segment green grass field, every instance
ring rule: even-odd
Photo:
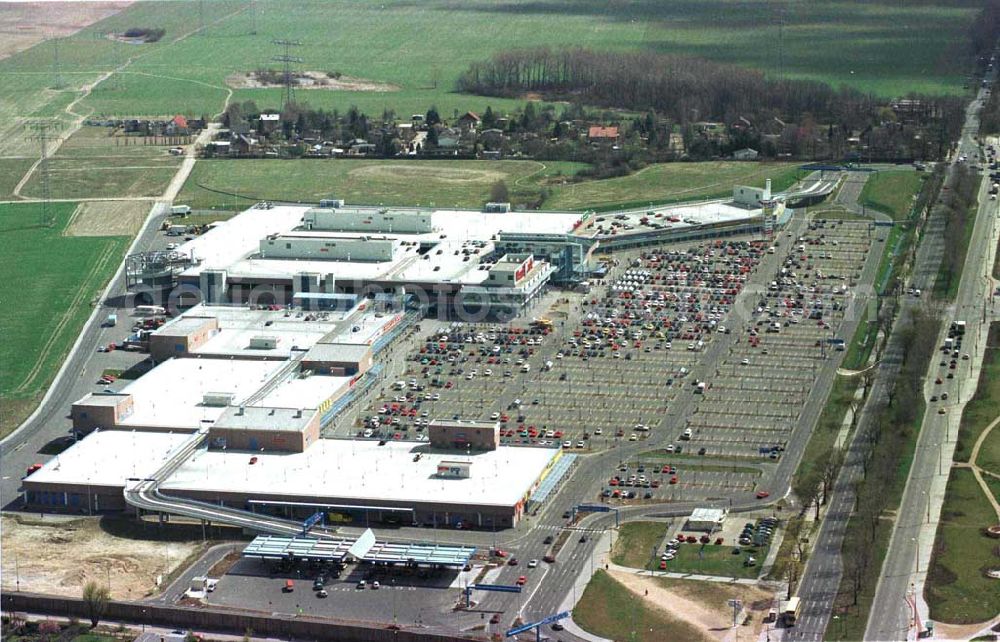
[[[660,547],[666,534],[668,524],[664,522],[629,522],[622,525],[612,553],[612,561],[616,564],[633,568],[649,568],[653,547]]]
[[[84,126],[68,138],[49,161],[50,193],[53,198],[77,199],[138,196],[143,197],[154,197],[162,194],[182,162],[181,158],[168,154],[169,145],[145,145],[142,138],[135,137],[111,136],[111,128]],[[42,173],[35,171],[22,190],[22,195],[29,197],[40,197],[42,193]]]
[[[333,195],[352,203],[398,205],[434,205],[438,207],[480,207],[488,200],[491,186],[499,180],[505,181],[516,203],[519,196],[536,197],[539,189],[539,182],[558,173],[571,174],[586,166],[578,163],[542,163],[534,161],[406,161],[305,159],[301,160],[200,160],[176,199],[197,209],[235,208],[237,197],[206,190],[198,185],[240,196],[240,208],[261,199],[312,202]]]
[[[645,205],[649,202],[677,201],[729,195],[735,183],[763,184],[765,177],[772,177],[775,190],[789,186],[800,173],[792,164],[767,165],[724,162],[658,164],[626,177],[564,184],[562,177],[571,176],[586,166],[580,163],[524,161],[439,161],[327,160],[307,159],[299,160],[208,160],[198,162],[177,199],[197,209],[236,209],[262,199],[313,202],[333,194],[351,203],[479,207],[488,200],[491,186],[500,179],[506,183],[515,203],[532,201],[544,187],[550,194],[541,207],[548,210],[583,210]]]
[[[779,191],[791,186],[802,173],[796,165],[783,163],[765,164],[720,161],[704,163],[672,163],[651,165],[629,176],[604,180],[562,184],[557,178],[548,181],[552,195],[545,203],[546,208],[566,210],[641,207],[649,203],[660,203],[730,196],[734,185],[742,184],[763,187],[765,179],[772,178],[772,190]]]
[[[864,205],[890,215],[894,220],[901,221],[907,218],[915,198],[921,188],[925,175],[912,171],[900,171],[896,172],[879,172],[872,175],[864,186],[859,200]]]
[[[70,237],[62,235],[77,205],[72,203],[52,204],[57,223],[51,228],[40,227],[40,206],[36,204],[0,204],[0,241],[5,249],[0,255],[0,300],[7,302],[0,310],[0,330],[5,338],[0,344],[0,401],[6,408],[0,419],[0,434],[6,434],[28,414],[53,377],[92,309],[92,302],[117,268],[129,239],[124,237]]]
[[[138,2],[117,15],[89,27],[60,43],[60,59],[64,75],[107,72],[119,60],[129,62],[117,90],[108,82],[83,101],[88,109],[105,114],[215,113],[222,108],[228,75],[268,66],[279,49],[270,42],[276,37],[302,41],[293,54],[302,58],[301,70],[330,71],[396,85],[401,89],[383,92],[299,90],[299,98],[317,107],[345,109],[352,104],[373,115],[388,107],[400,114],[424,111],[434,103],[445,116],[456,111],[509,108],[514,102],[452,93],[456,77],[471,63],[512,47],[581,46],[602,50],[649,51],[693,55],[805,79],[850,86],[885,95],[902,95],[909,92],[960,93],[968,65],[964,35],[979,5],[972,0],[958,0],[946,6],[919,3],[839,1],[827,3],[788,3],[783,13],[783,64],[780,68],[777,47],[760,45],[778,38],[778,5],[727,0],[651,3],[646,1],[553,3],[513,0],[500,4],[487,0],[429,0],[420,3],[386,0],[280,3],[274,0],[256,2],[256,34],[252,36],[249,2],[219,1],[204,3],[204,31],[188,35],[200,25],[195,2]],[[0,82],[10,75],[52,69],[53,45],[47,42],[0,62]],[[168,32],[158,44],[118,45],[101,34],[138,25],[163,27]],[[237,89],[236,100],[254,99],[264,106],[279,106],[279,89]]]
[[[624,642],[661,642],[665,641],[707,642],[713,639],[695,627],[662,611],[651,608],[641,598],[603,571],[597,570],[573,611],[573,620],[587,631],[606,638]]]
[[[740,547],[741,554],[733,555],[734,546],[730,545],[700,544],[685,544],[678,547],[676,559],[667,562],[666,572],[709,575],[742,578],[757,578],[770,546],[756,547]],[[744,566],[743,562],[749,554],[755,557],[757,565],[753,567]]]
[[[970,470],[953,468],[949,480],[935,543],[935,550],[924,595],[928,602],[933,620],[958,624],[976,623],[995,617],[1000,610],[1000,593],[997,589],[997,580],[984,576],[984,570],[1000,567],[1000,554],[995,540],[987,537],[982,528],[996,523],[996,515]]]

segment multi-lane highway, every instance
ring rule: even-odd
[[[948,402],[930,403],[922,424],[911,468],[882,570],[865,635],[866,640],[910,640],[917,632],[911,590],[923,585],[948,470],[941,462],[950,463],[957,437],[957,428],[962,411],[975,392],[976,376],[984,354],[985,333],[994,316],[986,311],[993,281],[988,276],[992,267],[996,240],[994,236],[998,202],[990,200],[987,191],[989,183],[984,177],[979,190],[979,206],[958,292],[953,306],[945,313],[940,345],[951,322],[957,320],[966,321],[967,327],[963,348],[970,358],[959,360],[954,379],[944,379],[941,385],[933,383],[942,372],[936,357],[931,360],[925,382],[925,398],[949,392]],[[956,157],[966,155],[971,163],[981,158],[978,140],[978,114],[985,97],[982,90],[967,112],[967,121]]]

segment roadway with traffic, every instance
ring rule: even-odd
[[[970,359],[959,360],[954,379],[943,379],[941,386],[934,382],[942,372],[936,353],[930,362],[925,383],[925,399],[948,392],[949,400],[928,404],[917,442],[914,457],[873,602],[865,640],[912,640],[923,625],[910,600],[922,601],[922,589],[926,577],[962,412],[975,393],[990,323],[997,319],[990,302],[993,286],[990,276],[996,252],[997,201],[991,200],[987,192],[989,183],[984,174],[978,194],[979,206],[955,303],[947,311],[937,345],[941,346],[951,321],[965,321],[967,325],[964,351]],[[956,160],[967,156],[969,164],[984,160],[978,140],[980,110],[985,101],[985,88],[969,107],[961,141],[955,154]]]

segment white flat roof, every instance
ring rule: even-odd
[[[761,208],[753,209],[734,204],[732,200],[717,200],[691,204],[665,205],[619,212],[615,211],[601,213],[594,217],[592,225],[582,233],[587,236],[594,236],[598,226],[603,226],[606,230],[598,237],[603,238],[610,236],[611,222],[623,223],[627,228],[618,227],[615,237],[657,230],[650,225],[641,223],[641,218],[648,218],[650,223],[655,223],[663,226],[659,231],[686,229],[696,225],[704,225],[725,222],[745,220],[761,215]],[[667,217],[675,217],[681,219],[676,222],[669,221]],[[693,221],[689,223],[685,219]],[[621,216],[625,218],[615,218]]]
[[[340,312],[334,311],[326,312],[254,310],[249,307],[198,305],[160,329],[169,332],[174,328],[192,324],[188,319],[194,317],[216,317],[220,331],[195,350],[193,354],[287,358],[297,351],[305,351],[325,338],[330,341],[368,345],[381,335],[386,325],[394,320],[395,314],[376,315],[373,310]],[[275,349],[255,349],[249,347],[251,339],[258,336],[271,336],[279,339]]]
[[[249,209],[180,247],[178,251],[190,254],[200,260],[199,264],[184,271],[182,276],[196,276],[206,269],[224,269],[234,277],[272,276],[288,278],[300,272],[336,273],[337,279],[449,281],[476,284],[486,279],[486,272],[475,269],[478,263],[474,254],[467,261],[460,251],[466,241],[485,241],[489,246],[480,249],[480,255],[492,250],[490,239],[501,232],[549,234],[568,234],[583,215],[575,212],[518,212],[488,213],[472,210],[442,209],[431,212],[433,232],[420,234],[392,233],[380,231],[295,231],[294,235],[337,238],[358,238],[372,234],[438,246],[424,257],[417,255],[415,244],[400,248],[392,262],[362,262],[317,260],[257,259],[260,239],[272,234],[289,234],[300,225],[302,216],[311,206],[285,206],[266,209]],[[376,209],[363,207],[351,209]]]
[[[304,379],[293,377],[282,382],[258,401],[250,405],[256,406],[282,408],[314,409],[343,389],[350,381],[351,377],[342,377],[319,375],[313,375]]]
[[[121,420],[120,425],[196,429],[204,426],[219,418],[225,407],[203,406],[203,395],[208,392],[234,394],[233,403],[237,405],[262,387],[280,369],[286,365],[283,361],[259,361],[214,359],[183,358],[167,360],[120,391],[133,395],[133,414]]]
[[[165,462],[169,454],[190,438],[190,434],[180,433],[109,430],[100,430],[92,433],[50,461],[28,478],[33,482],[88,484],[99,486],[123,486],[128,477],[147,477],[155,473]]]
[[[275,495],[346,498],[361,504],[367,501],[385,501],[512,506],[525,497],[548,464],[558,453],[558,449],[501,447],[494,451],[466,454],[461,452],[432,450],[427,443],[392,441],[381,447],[374,441],[322,439],[302,453],[254,453],[258,461],[250,467],[246,453],[200,450],[160,486],[165,490],[176,490],[246,493],[250,495]],[[438,463],[458,459],[472,462],[469,479],[443,479],[436,476]],[[423,453],[419,461],[413,462],[415,452]]]

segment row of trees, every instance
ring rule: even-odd
[[[961,277],[968,243],[967,228],[975,218],[980,180],[977,172],[964,165],[960,165],[955,169],[954,178],[949,189],[942,193],[941,205],[945,210],[945,220],[943,236],[944,244],[944,257],[938,275],[937,291],[949,291]]]

